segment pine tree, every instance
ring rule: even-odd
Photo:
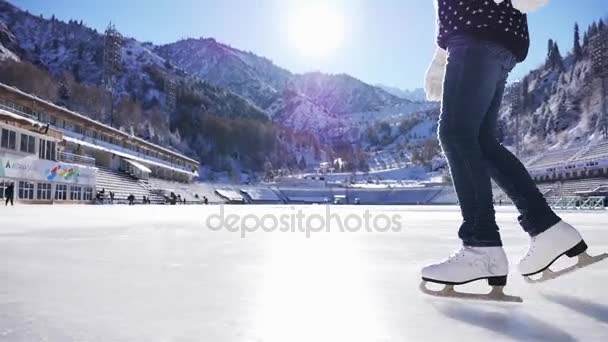
[[[549,50],[546,62],[546,67],[552,69],[556,69],[563,70],[563,59],[560,52],[558,44],[551,39],[549,39],[548,50],[549,48]]]
[[[546,63],[545,62],[546,67],[551,68],[553,67],[552,54],[554,50],[554,41],[551,39],[548,40],[547,52]]]
[[[78,45],[77,50],[77,57],[80,61],[83,57],[84,49],[84,43],[80,42]]]
[[[556,66],[561,70],[565,69],[564,68],[563,62],[563,58],[560,52],[559,47],[557,43],[555,43],[554,46],[554,54],[553,52],[555,66]]]
[[[521,95],[522,103],[521,101],[523,111],[527,111],[525,110],[530,107],[531,103],[530,104],[531,101],[529,91],[529,82],[528,77],[524,77],[524,78],[521,85]]]
[[[579,27],[578,23],[575,23],[574,32],[574,43],[573,52],[575,56],[575,58],[579,59],[582,55],[582,50],[580,42],[580,38]]]
[[[76,63],[75,62],[72,66],[72,73],[76,82],[80,82],[81,81],[80,76],[80,64]]]
[[[590,38],[596,35],[598,31],[598,27],[596,22],[593,22],[591,26],[590,25],[589,34]]]
[[[305,170],[307,165],[304,156],[302,156],[298,164],[298,168],[301,170]]]

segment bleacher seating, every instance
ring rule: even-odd
[[[540,192],[547,198],[552,198],[560,195],[559,194],[560,184],[554,183],[544,183],[540,184],[537,184],[538,187]]]
[[[570,196],[577,196],[577,192],[583,192],[592,191],[600,187],[608,185],[608,178],[591,178],[593,179],[569,180],[562,183],[559,192],[559,196],[563,197]]]
[[[255,187],[246,187],[239,190],[246,197],[248,201],[252,203],[263,204],[274,204],[283,202],[275,192],[269,188]]]
[[[541,157],[534,160],[527,166],[536,168],[544,166],[549,166],[566,162],[571,158],[576,155],[576,153],[582,148],[578,147],[576,148],[572,148],[563,150],[548,152],[542,155]]]
[[[604,158],[608,157],[608,143],[599,143],[601,144],[594,145],[589,147],[578,159],[583,160],[593,159],[595,158],[604,157]]]
[[[238,191],[234,189],[230,188],[219,188],[215,190],[215,193],[224,200],[229,203],[238,204],[243,204],[247,203],[247,199]]]
[[[115,194],[114,201],[116,203],[122,203],[127,201],[127,197],[131,194],[135,196],[137,204],[143,202],[143,197],[145,196],[150,198],[151,202],[157,204],[164,203],[164,199],[150,192],[150,189],[148,188],[138,180],[127,174],[104,168],[98,168],[96,188],[98,192],[105,189],[106,198],[109,199],[109,193],[112,192]]]
[[[216,195],[213,186],[209,184],[196,183],[191,183],[189,184],[155,178],[150,178],[149,181],[151,191],[156,193],[160,192],[168,195],[172,192],[181,197],[186,199],[186,203],[195,204],[203,203],[203,198],[206,196],[210,204],[221,203],[225,203],[225,201]]]

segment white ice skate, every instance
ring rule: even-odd
[[[422,282],[420,286],[421,291],[429,295],[440,297],[448,297],[492,301],[515,302],[523,302],[520,297],[509,296],[504,294],[503,289],[506,285],[508,272],[508,260],[502,247],[464,247],[447,260],[438,264],[431,265],[422,269]],[[478,294],[458,292],[453,286],[465,284],[480,280],[487,280],[492,289],[491,293],[485,294]],[[432,290],[427,287],[427,283],[445,284],[445,288],[439,291]]]
[[[534,283],[543,282],[553,279],[598,262],[608,257],[607,253],[593,257],[587,253],[587,246],[580,233],[573,227],[565,222],[561,221],[546,231],[532,238],[530,247],[528,253],[519,263],[519,271],[525,278],[527,282]],[[550,269],[551,265],[565,254],[570,258],[578,257],[578,263],[572,266],[556,271]],[[540,277],[532,277],[540,274]]]

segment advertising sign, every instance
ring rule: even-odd
[[[34,181],[49,181],[91,186],[95,186],[96,182],[96,169],[89,167],[53,161],[41,160],[33,156],[21,156],[6,154],[0,155],[0,177],[19,179]]]

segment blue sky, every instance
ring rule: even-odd
[[[102,1],[82,0],[11,0],[14,4],[35,14],[52,15],[65,20],[74,19],[83,20],[87,25],[102,31],[111,20],[123,34],[141,40],[162,44],[189,37],[213,37],[236,48],[250,51],[273,60],[276,64],[295,72],[320,71],[332,73],[347,73],[373,84],[378,83],[405,88],[422,87],[424,72],[434,49],[434,9],[432,0],[171,0],[106,0]],[[554,38],[559,44],[562,52],[570,50],[572,45],[574,21],[578,21],[583,31],[592,21],[608,15],[607,0],[551,0],[547,6],[529,17],[532,39],[531,53],[527,61],[519,65],[512,74],[512,79],[520,77],[544,60],[548,38]],[[342,19],[344,35],[337,49],[326,56],[312,58],[294,47],[290,33],[290,18],[298,15],[301,6],[315,2],[329,3]]]

